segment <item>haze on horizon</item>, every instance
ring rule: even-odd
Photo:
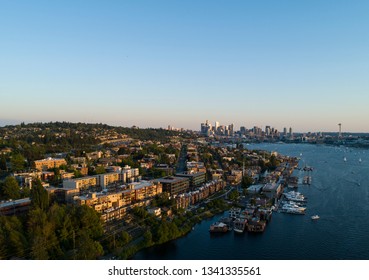
[[[366,122],[369,118],[369,51],[369,16],[369,1],[295,1],[291,0],[267,1],[67,1],[1,1],[0,6],[1,43],[0,48],[0,125],[34,122],[62,121],[100,123],[125,126],[162,127],[172,126],[199,130],[201,121],[209,120],[213,125],[216,120],[225,125],[235,123],[235,128],[271,125],[281,131],[285,127],[292,127],[295,132],[322,131],[338,131],[337,123],[342,123],[342,130],[348,132],[369,132]]]

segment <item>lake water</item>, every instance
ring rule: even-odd
[[[360,259],[369,260],[369,150],[302,144],[256,144],[245,146],[249,149],[259,149],[278,152],[285,155],[301,157],[300,166],[308,165],[313,167],[311,186],[299,186],[299,191],[308,197],[306,215],[291,215],[280,213],[274,213],[271,221],[267,226],[265,232],[258,234],[245,233],[241,234],[230,232],[223,235],[211,235],[208,231],[211,224],[219,219],[220,215],[196,225],[193,231],[184,237],[166,244],[143,250],[137,253],[133,259],[172,259],[176,260],[199,259],[239,260],[244,259],[269,260],[311,260]],[[315,221],[311,220],[313,214],[318,214],[321,218]],[[303,177],[303,172],[297,171],[296,175]]]

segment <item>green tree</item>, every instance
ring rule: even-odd
[[[239,197],[239,192],[237,190],[233,190],[233,191],[229,193],[228,198],[233,201],[237,201]]]
[[[106,173],[105,168],[102,166],[98,166],[97,168],[96,166],[95,173],[98,174],[102,174]]]
[[[30,188],[28,187],[23,187],[21,191],[21,196],[25,198],[26,197],[30,197]]]
[[[7,170],[7,166],[6,161],[7,163],[5,155],[2,155],[0,158],[0,170]]]
[[[121,244],[119,245],[123,246],[127,244],[131,241],[132,237],[131,236],[128,232],[124,231],[122,231],[119,237],[119,239],[121,242]]]
[[[272,155],[269,162],[268,162],[267,166],[269,170],[275,170],[280,164],[280,163],[277,159],[275,155]]]
[[[102,255],[104,253],[102,245],[97,241],[96,241],[90,237],[87,231],[82,230],[78,232],[76,243],[77,243],[77,246],[76,253],[75,257],[80,260],[84,260],[95,259]]]
[[[75,170],[74,173],[74,177],[77,178],[83,177],[83,176],[80,170]]]
[[[28,217],[28,231],[31,248],[31,256],[33,259],[46,260],[51,258],[55,258],[61,255],[61,250],[59,246],[59,242],[56,236],[54,222],[49,220],[48,221],[47,213],[40,208],[37,208],[30,211]]]
[[[18,199],[21,197],[20,188],[18,183],[16,179],[12,176],[11,176],[6,177],[6,178],[2,188],[2,194],[4,198],[9,199]]]
[[[143,238],[144,236],[144,246],[147,247],[152,245],[153,244],[152,237],[153,239],[152,233],[148,230],[144,233]]]
[[[17,153],[17,154],[12,155],[11,160],[11,164],[13,172],[14,171],[19,171],[24,169],[25,165],[25,159],[21,154]]]
[[[23,227],[21,222],[17,216],[6,217],[4,216],[0,216],[0,236],[3,238],[0,238],[0,243],[1,253],[0,258],[8,259],[13,258],[23,258],[27,257],[26,252],[28,245],[26,235],[24,234]]]
[[[64,205],[59,205],[55,203],[49,208],[48,214],[48,220],[53,223],[54,227],[54,231],[56,235],[59,242],[60,250],[51,250],[51,259],[57,259],[66,258],[67,253],[71,251],[74,245],[73,241],[73,235],[75,232],[72,224],[70,212],[69,208]]]
[[[93,209],[85,205],[78,207],[75,208],[75,213],[73,213],[74,217],[73,216],[75,227],[75,228],[81,230],[86,231],[87,235],[95,239],[99,238],[103,235],[103,230],[99,214]]]
[[[253,184],[253,178],[247,175],[246,175],[244,176],[243,176],[241,184],[242,186],[242,188],[247,188]]]
[[[33,185],[30,192],[31,204],[33,208],[39,208],[43,210],[46,210],[49,206],[49,197],[47,192],[43,186],[42,187],[41,181],[37,179]]]

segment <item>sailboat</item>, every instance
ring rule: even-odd
[[[345,156],[343,160],[344,160],[345,163],[347,160]]]
[[[360,159],[359,157],[359,163],[363,162],[362,161],[361,157]]]

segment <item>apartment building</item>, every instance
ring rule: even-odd
[[[79,205],[86,205],[93,208],[98,212],[101,213],[101,219],[105,222],[115,219],[122,219],[129,210],[137,206],[149,205],[151,199],[158,194],[162,193],[162,185],[158,183],[154,183],[150,181],[142,181],[131,184],[127,187],[113,192],[108,192],[94,193],[83,196],[79,196],[75,198],[75,203]]]
[[[69,189],[73,189],[84,190],[89,189],[87,188],[98,186],[98,176],[87,176],[89,177],[84,177],[66,180],[63,181],[63,188]]]
[[[206,179],[206,173],[204,172],[185,172],[181,173],[176,173],[176,175],[174,176],[179,177],[188,178],[189,180],[190,185],[190,189],[194,189],[201,186],[201,185],[205,183]]]
[[[169,177],[165,177],[154,180],[155,183],[158,183],[162,184],[164,192],[168,192],[172,196],[188,192],[190,183],[188,178],[187,178],[168,176]]]
[[[202,186],[193,191],[186,193],[181,194],[176,197],[176,204],[177,208],[182,208],[186,209],[187,208],[191,205],[193,205],[207,198],[211,195],[223,189],[226,185],[224,181],[222,180],[214,180],[202,185]]]
[[[65,159],[59,158],[53,158],[49,157],[49,158],[34,161],[33,166],[34,164],[34,168],[40,171],[49,169],[54,168],[60,167],[62,165],[67,165],[67,163]]]

